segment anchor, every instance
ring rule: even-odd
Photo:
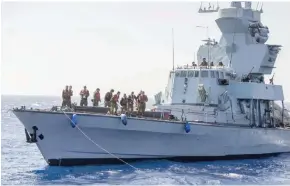
[[[33,129],[33,133],[28,133],[27,129],[25,127],[26,142],[29,143],[36,143],[37,141],[37,132],[38,128],[35,126],[33,126],[32,129]],[[42,140],[44,139],[43,133],[42,135],[41,133],[38,137]]]

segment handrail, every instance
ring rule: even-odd
[[[176,70],[185,69],[229,69],[229,67],[223,66],[203,66],[199,65],[195,66],[190,65],[192,66],[188,66],[184,65],[186,66],[177,66]]]

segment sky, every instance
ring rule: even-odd
[[[75,92],[79,92],[85,84],[92,93],[96,88],[100,88],[104,95],[111,88],[128,93],[132,91],[138,92],[142,89],[150,96],[164,90],[169,76],[169,71],[172,67],[172,28],[174,28],[175,52],[175,64],[178,65],[190,63],[194,60],[194,56],[206,35],[206,30],[195,26],[209,26],[209,36],[219,41],[221,34],[215,22],[218,13],[204,14],[197,13],[200,6],[199,2],[86,2],[22,2],[6,2],[2,3],[1,28],[1,48],[2,52],[1,67],[1,94],[40,95],[60,95],[65,85],[72,85]],[[274,84],[283,84],[285,99],[289,101],[287,97],[290,93],[289,75],[290,43],[289,32],[290,2],[265,2],[263,8],[262,23],[270,28],[270,37],[267,43],[276,44],[281,44],[283,47],[277,59],[276,64]],[[220,2],[220,7],[228,7],[230,2]],[[258,3],[253,2],[254,9]]]

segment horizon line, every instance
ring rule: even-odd
[[[3,96],[20,96],[35,97],[46,97],[44,96],[49,97],[58,97],[62,98],[62,96],[61,95],[57,96],[59,95],[38,95],[40,94],[36,95],[38,94],[32,95],[34,94],[29,95],[25,94],[1,94],[1,98]],[[71,96],[73,97],[77,97],[80,95],[73,95],[75,96]],[[153,97],[148,96],[149,98],[154,99],[154,95]]]

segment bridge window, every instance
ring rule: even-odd
[[[211,77],[211,78],[215,78],[215,72],[214,71],[210,71]]]
[[[220,72],[220,78],[223,79],[224,79],[224,73],[222,72]]]
[[[181,73],[180,77],[186,77],[187,75],[187,71],[181,71]]]
[[[219,78],[219,73],[220,72],[216,71],[215,70],[216,78]]]
[[[195,71],[189,71],[188,73],[188,77],[194,77],[194,75]]]
[[[199,71],[195,71],[195,77],[199,77]]]
[[[176,73],[176,77],[179,77],[180,76],[180,72],[178,70]]]
[[[205,78],[208,77],[208,71],[201,71],[201,77]]]

